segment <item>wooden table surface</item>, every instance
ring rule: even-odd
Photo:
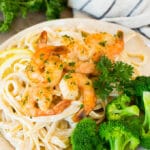
[[[22,30],[26,28],[41,22],[46,21],[46,18],[44,13],[31,13],[27,15],[26,19],[20,18],[16,18],[12,24],[11,28],[8,32],[4,33],[0,33],[0,44],[6,40],[10,37]],[[64,10],[61,15],[61,18],[70,18],[74,15],[72,15],[72,10],[69,8],[68,8]],[[0,20],[1,18],[3,16],[0,16]]]

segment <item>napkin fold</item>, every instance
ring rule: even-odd
[[[146,37],[150,39],[150,0],[69,0],[68,3],[69,6],[73,8],[74,12],[74,17],[88,17],[98,19],[109,22],[117,23],[135,30],[141,33],[142,34]]]

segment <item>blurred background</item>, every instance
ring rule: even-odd
[[[61,18],[74,18],[72,17],[81,18],[92,18],[122,25],[127,27],[138,32],[144,36],[148,39],[150,39],[150,0],[0,0],[0,43],[6,40],[13,35],[26,28],[41,22],[48,20],[56,19]]]
[[[72,10],[72,9],[68,7],[67,0],[5,0],[0,0],[0,44],[6,40],[13,35],[26,28],[41,22],[54,19],[61,18],[69,18],[73,17]],[[46,3],[46,1],[48,1],[47,2],[45,9],[42,5]]]

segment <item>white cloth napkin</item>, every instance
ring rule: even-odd
[[[73,8],[74,12],[74,17],[89,17],[115,23],[120,24],[127,27],[131,28],[139,32],[145,36],[146,37],[150,39],[150,0],[69,0],[68,3],[69,6]]]

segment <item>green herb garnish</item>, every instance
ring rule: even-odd
[[[72,39],[74,39],[72,37],[66,34],[62,36],[63,38]]]
[[[43,60],[45,54],[43,53],[41,53],[40,56],[40,60]]]
[[[75,62],[69,62],[68,65],[71,66],[75,66]]]
[[[90,85],[90,82],[86,82],[85,85]]]
[[[84,106],[84,104],[81,104],[80,107],[81,110]]]
[[[59,69],[62,70],[63,70],[63,64],[60,64]]]
[[[97,61],[96,68],[98,72],[99,70],[100,74],[94,82],[94,86],[97,96],[103,99],[106,99],[109,95],[114,89],[118,91],[118,92],[123,90],[125,85],[125,83],[129,82],[131,80],[133,72],[133,68],[132,66],[120,61],[116,62],[113,62],[106,57],[107,56],[102,56],[98,62]]]
[[[0,13],[1,11],[3,15],[3,19],[0,24],[0,32],[7,32],[10,27],[13,21],[16,17],[20,15],[24,18],[26,17],[28,13],[33,12],[44,12],[48,20],[49,19],[59,18],[60,14],[64,9],[67,5],[67,0],[1,0],[0,3]]]
[[[50,77],[47,77],[47,81],[50,82],[51,82],[51,81]]]
[[[106,46],[107,42],[108,41],[103,41],[99,42],[99,46],[100,45],[104,47]]]
[[[69,74],[66,74],[64,77],[64,79],[68,79],[73,77]]]

